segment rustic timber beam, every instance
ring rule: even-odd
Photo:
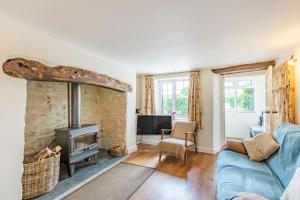
[[[111,89],[124,92],[132,92],[132,87],[128,84],[115,79],[108,76],[79,68],[74,67],[64,66],[50,67],[37,61],[24,59],[25,58],[14,58],[6,61],[3,65],[3,70],[7,75],[18,78],[23,78],[27,80],[41,81],[60,82],[65,82],[82,83],[92,85],[99,86]]]
[[[268,66],[273,65],[271,66],[275,66],[275,62],[273,59],[272,61],[260,62],[255,63],[247,64],[232,66],[221,68],[212,69],[212,72],[222,75],[226,75],[239,73],[243,73],[257,71],[267,70]]]

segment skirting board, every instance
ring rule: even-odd
[[[204,147],[200,147],[198,146],[197,148],[199,152],[211,154],[216,154],[220,152],[222,147],[210,148]]]
[[[137,151],[137,145],[133,145],[133,146],[127,148],[127,150],[128,154],[130,154],[136,151]]]
[[[143,144],[157,145],[158,145],[159,141],[155,140],[147,140],[143,139],[139,142]]]

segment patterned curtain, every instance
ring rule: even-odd
[[[273,114],[273,119],[274,127],[275,129],[281,124],[285,122],[295,123],[295,95],[294,72],[294,66],[290,65],[287,62],[285,63],[279,67],[274,69],[273,72],[273,78],[272,93],[274,101],[274,110],[278,112]]]
[[[155,109],[154,92],[154,81],[152,76],[145,76],[145,114],[147,115],[151,115],[155,114]]]
[[[202,113],[202,101],[201,97],[200,78],[200,71],[193,71],[189,73],[189,87],[188,106],[188,117],[190,121],[193,121],[197,123],[197,128],[203,128]]]

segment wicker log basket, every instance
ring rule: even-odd
[[[122,156],[126,154],[126,147],[117,146],[111,149],[110,150],[110,154],[114,156],[118,157]]]
[[[27,199],[35,197],[46,193],[50,191],[55,187],[58,182],[59,178],[60,164],[60,151],[62,147],[58,146],[53,149],[46,148],[42,150],[34,156],[25,157],[23,167],[24,165],[24,170],[22,178],[22,198]]]

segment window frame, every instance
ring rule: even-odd
[[[187,81],[189,86],[189,80],[188,76],[185,76],[181,77],[171,78],[165,79],[161,79],[157,80],[158,82],[159,89],[158,90],[158,113],[164,115],[169,115],[165,113],[164,114],[163,102],[164,98],[163,91],[163,85],[166,84],[171,83],[172,85],[172,95],[171,93],[172,99],[172,112],[176,111],[176,119],[185,120],[189,119],[188,118],[188,114],[187,116],[180,116],[178,115],[178,111],[176,110],[177,100],[176,87],[176,83],[180,81],[184,82]],[[187,101],[188,99],[188,94],[187,96]],[[171,113],[170,114],[171,116]]]

